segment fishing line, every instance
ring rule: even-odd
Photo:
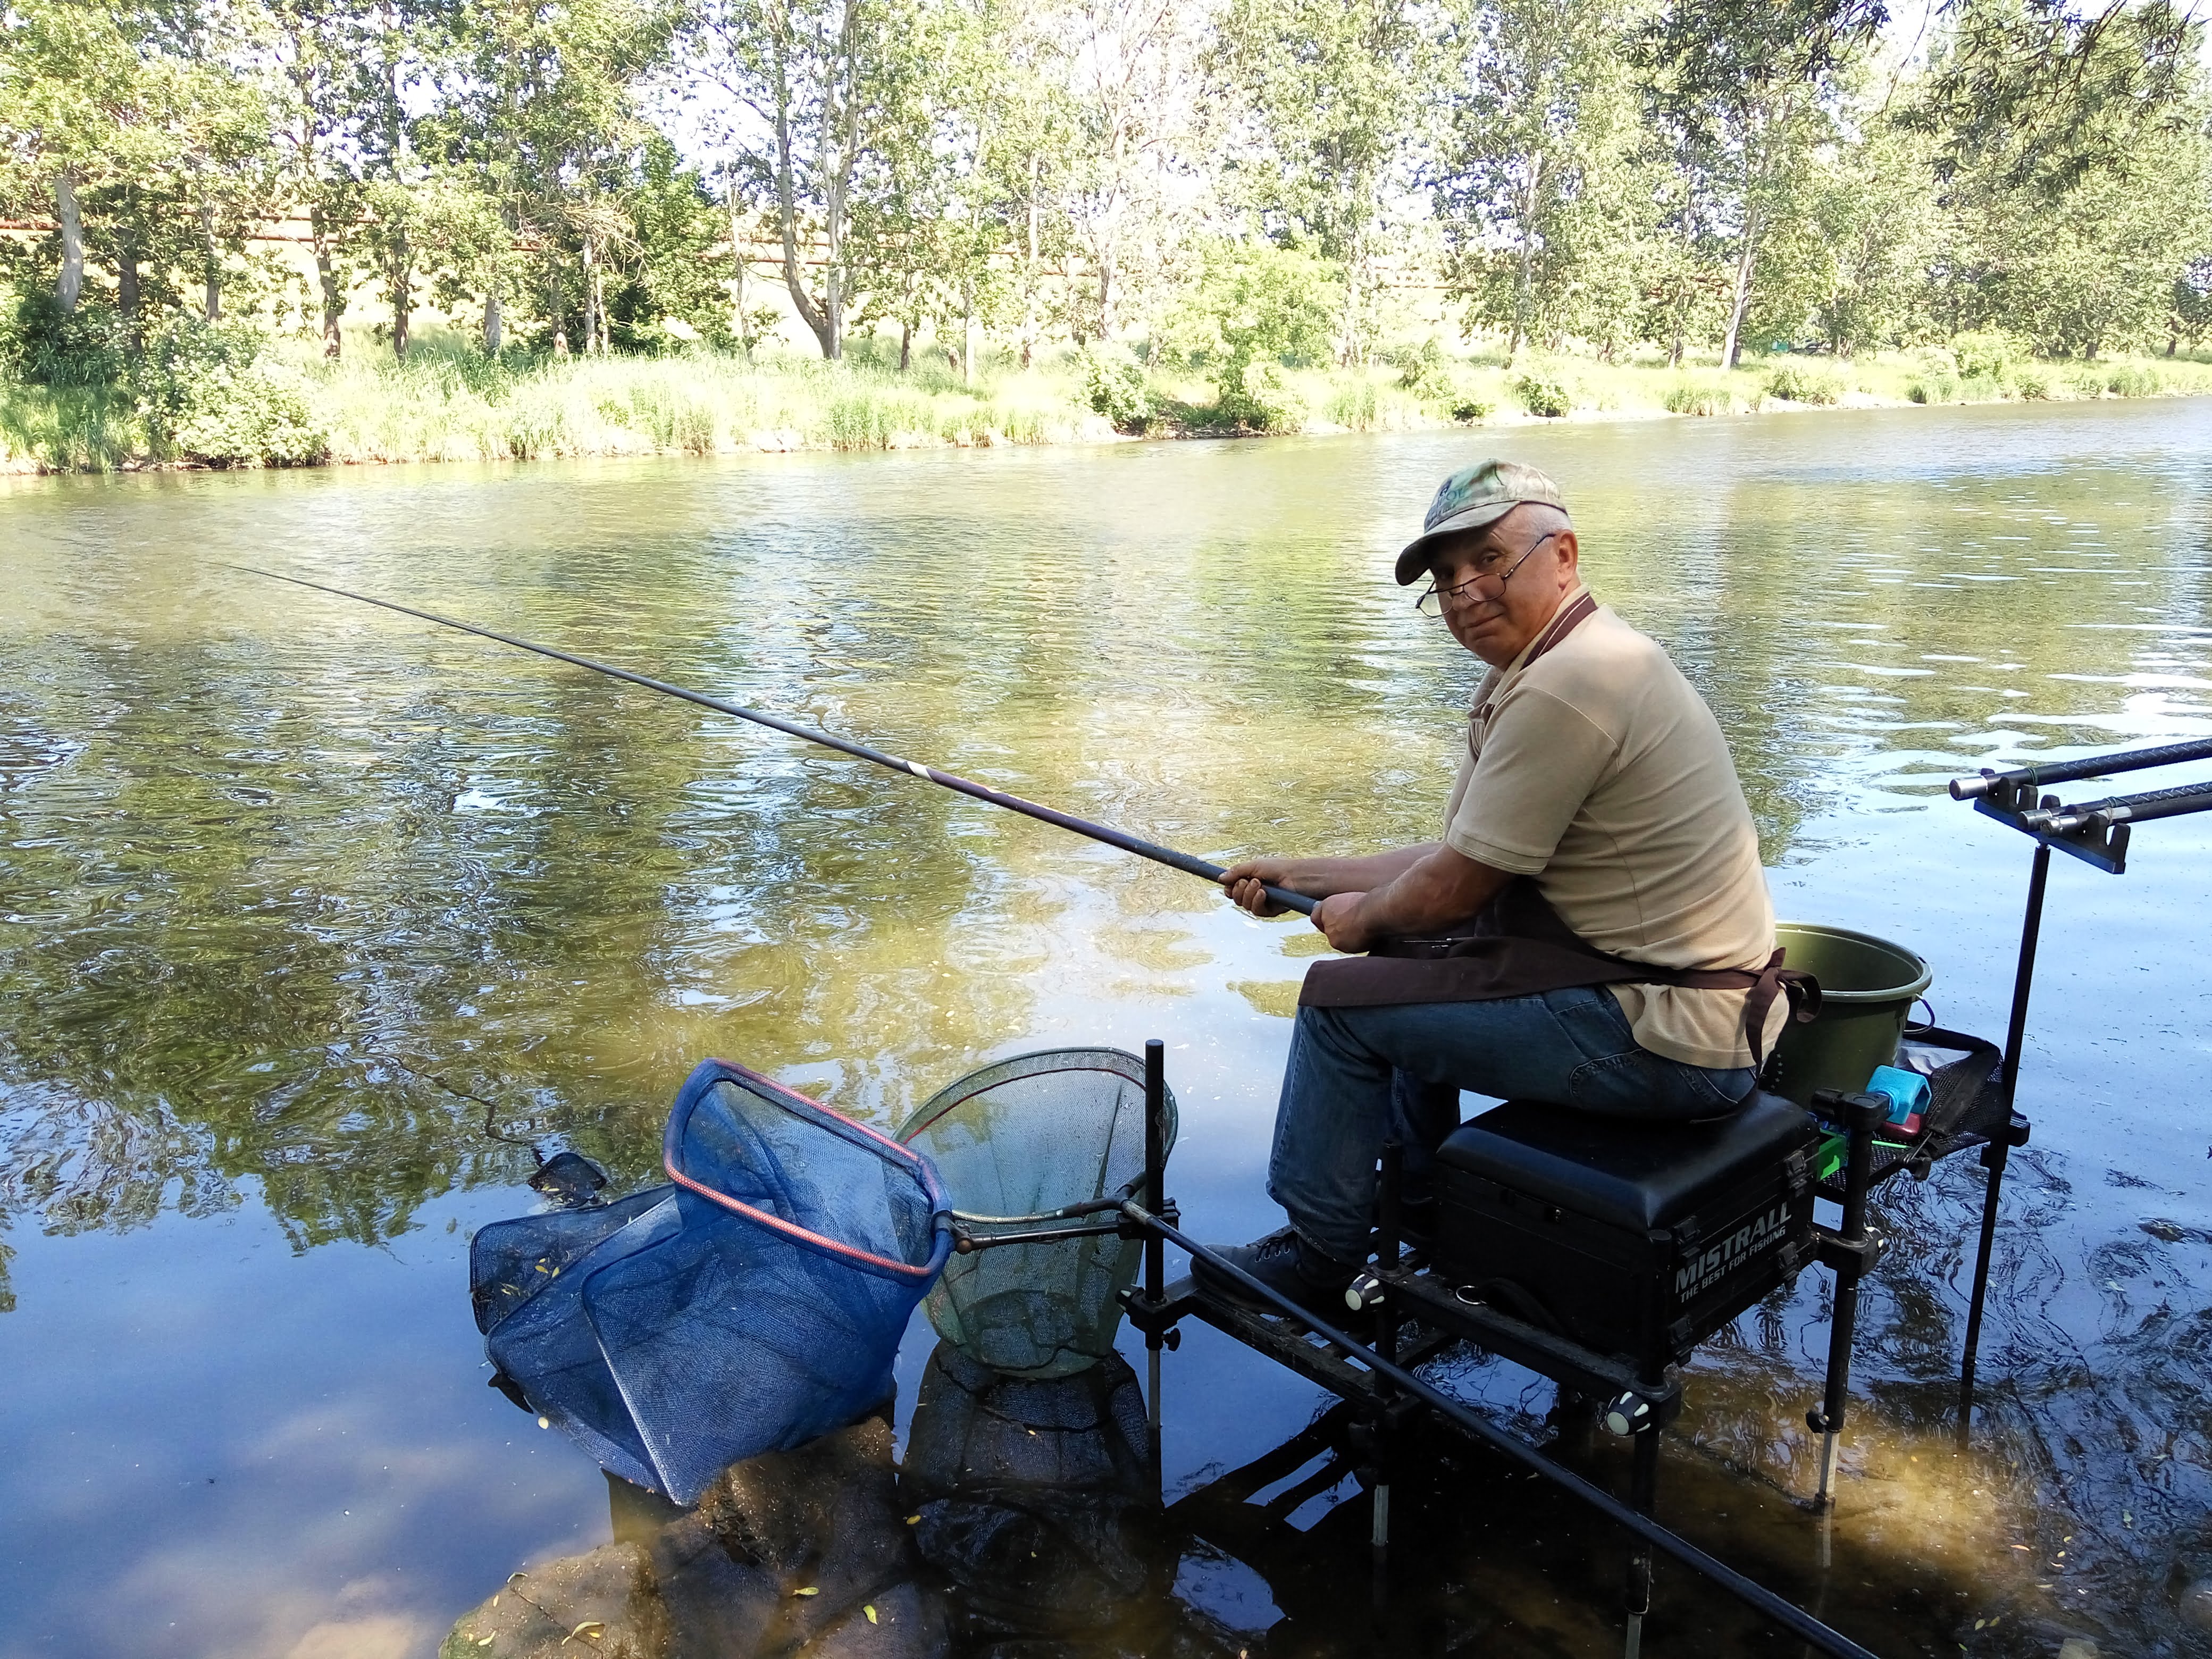
[[[835,736],[828,732],[647,676],[472,623],[379,598],[252,567],[228,565],[232,568],[373,605],[561,661],[775,730],[1024,815],[1217,884],[1227,867],[974,781],[927,765]],[[1264,890],[1275,905],[1310,916],[1319,901],[1270,885]]]

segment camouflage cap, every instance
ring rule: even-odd
[[[1437,544],[1444,537],[1489,526],[1522,502],[1545,503],[1565,513],[1565,507],[1556,484],[1540,471],[1522,464],[1492,458],[1462,468],[1449,475],[1438,489],[1425,514],[1423,534],[1407,545],[1396,558],[1395,576],[1400,586],[1409,585],[1424,574]]]

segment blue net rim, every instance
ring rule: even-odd
[[[942,1270],[953,1248],[950,1205],[930,1159],[869,1127],[738,1063],[711,1058],[695,1069],[681,1091],[664,1134],[664,1168],[672,1182],[717,1206],[811,1248],[878,1271],[921,1283],[931,1282]],[[786,1110],[866,1146],[911,1171],[923,1188],[933,1211],[933,1246],[927,1263],[915,1264],[869,1252],[803,1227],[716,1190],[687,1175],[680,1165],[681,1141],[692,1108],[714,1082],[732,1080],[768,1097]]]

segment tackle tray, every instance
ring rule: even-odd
[[[1921,1133],[1908,1142],[1875,1141],[1869,1183],[1876,1187],[1906,1171],[1923,1178],[1936,1162],[2002,1139],[2012,1146],[2026,1143],[2027,1125],[2007,1113],[2003,1095],[2001,1051],[1986,1039],[1933,1025],[1906,1030],[1899,1052],[1918,1049],[1956,1055],[1927,1072],[1931,1097]],[[1844,1173],[1840,1169],[1814,1187],[1817,1196],[1840,1204],[1844,1195]]]

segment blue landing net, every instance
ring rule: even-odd
[[[928,1159],[741,1066],[708,1060],[689,1077],[672,1109],[663,1150],[672,1182],[609,1204],[491,1224],[471,1243],[471,1297],[491,1361],[536,1409],[612,1473],[688,1504],[732,1461],[794,1446],[860,1418],[890,1395],[895,1352],[912,1311],[942,1270],[954,1243],[948,1206]]]

